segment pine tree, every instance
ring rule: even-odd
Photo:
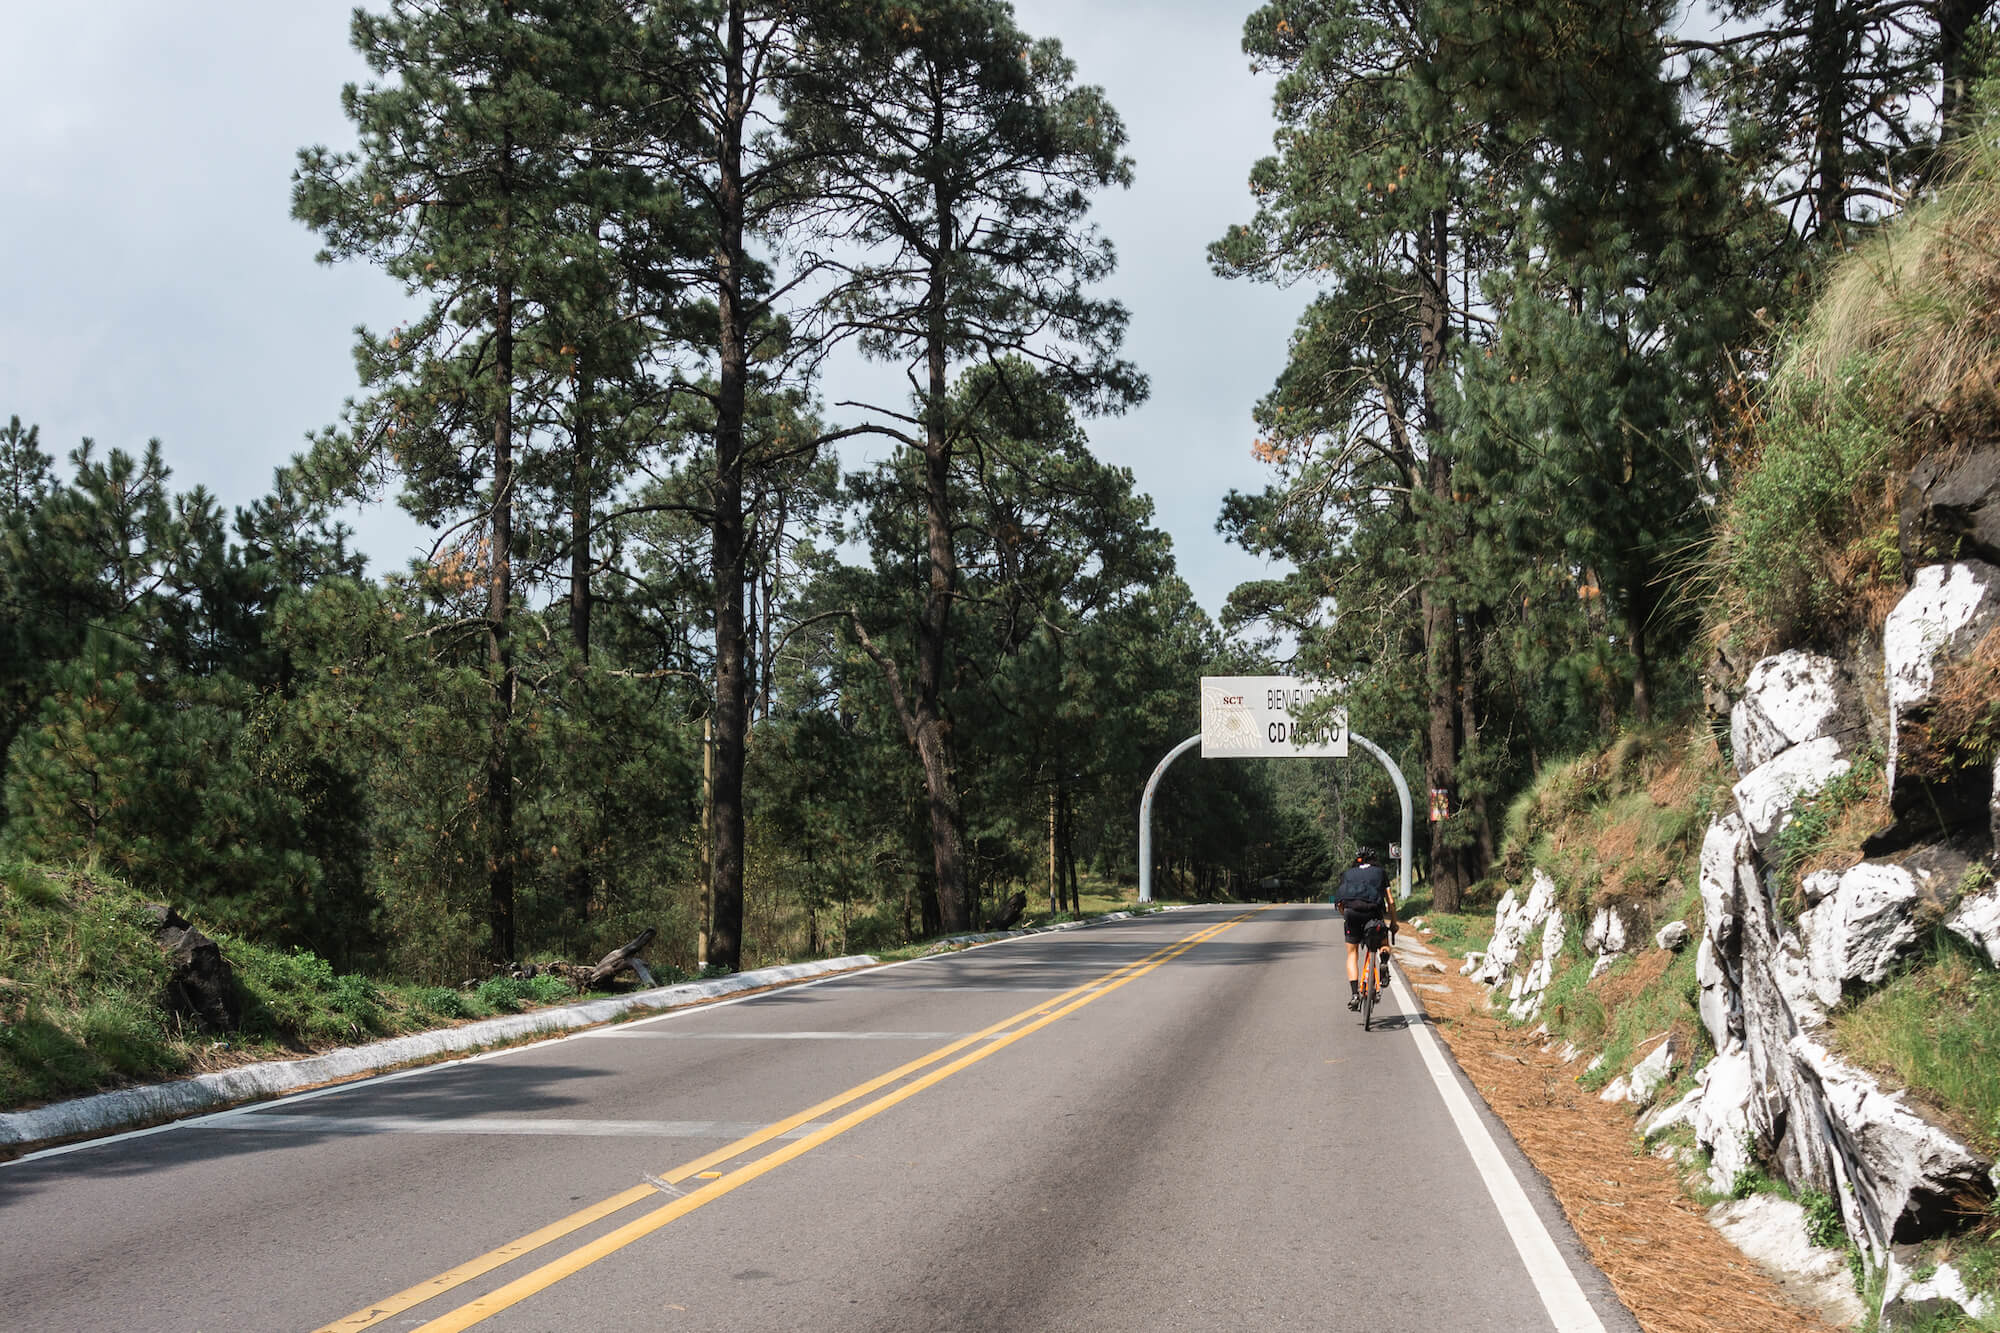
[[[955,602],[960,598],[952,463],[966,429],[951,409],[952,373],[961,364],[1016,354],[1029,360],[1053,389],[1086,408],[1115,410],[1143,396],[1144,380],[1116,355],[1125,320],[1122,308],[1085,290],[1112,270],[1113,253],[1086,220],[1091,192],[1130,181],[1122,124],[1099,89],[1074,84],[1074,68],[1054,41],[1031,41],[997,0],[945,0],[908,4],[885,2],[852,6],[823,39],[843,51],[802,94],[793,127],[816,170],[800,223],[844,244],[839,316],[867,355],[906,367],[916,405],[874,404],[869,428],[896,441],[922,482],[925,589],[910,672],[875,651],[926,784],[938,927],[966,930],[971,916],[964,861],[965,819],[946,713]]]
[[[1511,145],[1509,187],[1519,215],[1509,268],[1487,282],[1498,334],[1461,380],[1455,410],[1464,436],[1467,486],[1490,496],[1478,524],[1489,557],[1517,570],[1560,568],[1603,623],[1581,648],[1594,657],[1616,645],[1631,686],[1631,715],[1643,725],[1652,717],[1659,643],[1670,647],[1688,619],[1667,585],[1704,529],[1712,430],[1734,349],[1753,334],[1750,254],[1769,243],[1768,229],[1723,161],[1685,123],[1670,75],[1666,36],[1675,8],[1662,0],[1535,0],[1500,11],[1472,3],[1445,12],[1453,33],[1440,81],[1470,112],[1504,128]],[[1599,700],[1606,710],[1622,709],[1625,701],[1605,690]]]
[[[1234,498],[1224,518],[1251,548],[1290,552],[1314,565],[1288,587],[1249,589],[1245,599],[1293,603],[1293,622],[1322,629],[1325,604],[1335,602],[1341,622],[1313,642],[1329,675],[1352,678],[1354,659],[1421,662],[1426,783],[1453,815],[1431,824],[1430,873],[1441,910],[1454,910],[1460,894],[1481,874],[1493,837],[1482,790],[1466,783],[1463,762],[1480,745],[1482,674],[1477,653],[1495,591],[1467,550],[1470,514],[1444,399],[1481,325],[1473,298],[1480,278],[1494,267],[1508,237],[1505,146],[1441,85],[1443,7],[1358,0],[1282,0],[1250,15],[1243,44],[1258,67],[1277,71],[1278,152],[1252,170],[1257,216],[1211,248],[1212,262],[1225,274],[1315,283],[1320,294],[1301,321],[1285,374],[1260,409],[1264,457],[1288,471],[1289,487],[1259,503]],[[1396,629],[1405,588],[1414,589],[1417,613],[1406,642]],[[1322,535],[1328,528],[1344,534],[1330,550]]]
[[[362,141],[358,154],[304,149],[294,180],[294,214],[326,239],[322,259],[367,258],[431,301],[423,316],[386,336],[363,332],[356,354],[369,397],[353,409],[346,431],[324,437],[300,471],[330,493],[365,492],[393,473],[402,476],[404,505],[425,522],[444,525],[454,567],[474,569],[486,592],[483,612],[467,622],[485,641],[488,730],[482,777],[489,951],[500,960],[516,955],[515,884],[518,856],[515,708],[520,685],[513,634],[523,488],[535,477],[521,453],[537,443],[528,403],[557,399],[568,364],[531,353],[561,348],[563,303],[577,300],[574,264],[594,270],[602,246],[593,224],[605,214],[608,184],[589,154],[608,132],[600,123],[603,28],[616,14],[606,5],[530,0],[494,5],[465,0],[423,5],[401,0],[382,15],[356,12],[353,42],[382,82],[345,89],[342,102]]]
[[[1990,0],[1731,0],[1718,8],[1731,23],[1724,36],[1680,40],[1675,47],[1692,58],[1707,96],[1731,135],[1730,150],[1757,168],[1766,197],[1801,239],[1842,245],[1856,228],[1898,212],[1911,192],[1929,176],[1936,147],[1960,131],[1966,91],[1979,76],[1980,26],[1994,11]]]

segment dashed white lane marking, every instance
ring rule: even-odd
[[[765,1127],[761,1122],[596,1120],[568,1118],[488,1117],[344,1116],[259,1112],[204,1122],[189,1122],[188,1127],[220,1132],[246,1131],[354,1134],[424,1134],[700,1138],[738,1139]],[[780,1137],[801,1138],[821,1127],[807,1123]]]
[[[1427,1067],[1557,1333],[1606,1333],[1602,1322],[1582,1290],[1554,1240],[1515,1177],[1486,1126],[1472,1106],[1429,1027],[1420,1020],[1408,1025]],[[1399,972],[1393,979],[1403,1013],[1416,1015],[1420,1009]]]
[[[650,1040],[729,1040],[733,1041],[786,1040],[882,1040],[909,1039],[933,1041],[955,1039],[968,1034],[960,1032],[873,1031],[857,1032],[825,1031],[755,1032],[687,1032],[656,1028],[635,1029],[615,1028],[582,1034],[585,1040],[643,1039]]]

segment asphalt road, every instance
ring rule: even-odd
[[[1364,1329],[1371,1333],[1634,1329],[1541,1186],[1415,1015],[1407,974],[1367,1034],[1344,1006],[1337,917],[1325,906],[1187,910],[1024,939],[753,996],[456,1063],[309,1093],[0,1167],[0,1329],[226,1332],[323,1329],[945,1330]]]

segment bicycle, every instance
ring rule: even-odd
[[[1389,970],[1389,949],[1385,936],[1389,926],[1382,918],[1376,918],[1367,922],[1363,929],[1363,958],[1359,983],[1360,1009],[1364,1031],[1371,1030],[1372,1012],[1378,993],[1388,984]]]

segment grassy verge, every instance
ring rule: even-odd
[[[169,1010],[164,999],[170,972],[141,897],[103,877],[16,864],[0,867],[0,1109],[19,1109],[40,1103],[262,1058],[281,1058],[352,1043],[436,1028],[571,999],[575,990],[556,977],[493,977],[470,991],[402,984],[335,973],[329,963],[309,953],[269,949],[238,937],[215,936],[232,970],[243,1017],[239,1031],[213,1034]]]
[[[103,876],[18,864],[0,865],[0,1110],[20,1109],[41,1103],[263,1059],[282,1058],[569,1001],[575,989],[557,977],[493,977],[470,989],[408,984],[336,972],[327,961],[307,952],[277,950],[222,932],[214,935],[231,967],[243,1018],[237,1032],[215,1034],[168,1010],[165,997],[170,973],[142,898]],[[1086,882],[1080,894],[1082,920],[1141,909],[1131,887]],[[921,941],[876,954],[888,961],[936,952],[938,941]],[[1022,924],[1035,925],[1076,918],[1030,910]],[[655,969],[663,985],[691,979],[673,968]]]

